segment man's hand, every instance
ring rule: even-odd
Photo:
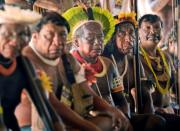
[[[128,119],[121,111],[116,108],[112,108],[110,112],[112,116],[113,125],[112,125],[114,129],[114,130],[118,130],[119,129],[123,131],[132,131],[133,130],[129,120]]]

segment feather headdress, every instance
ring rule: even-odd
[[[104,43],[106,44],[107,42],[111,37],[114,31],[115,26],[115,22],[113,17],[111,13],[107,10],[97,7],[91,7],[94,20],[100,23],[103,28],[104,36]],[[74,7],[66,11],[63,15],[66,19],[69,22],[71,31],[70,32],[68,36],[68,42],[72,41],[72,35],[75,31],[79,25],[82,25],[82,23],[86,23],[85,21],[89,22],[88,21],[89,19],[87,14],[84,10],[84,8],[80,7]]]
[[[115,18],[115,23],[118,24],[122,23],[123,22],[131,22],[136,28],[138,24],[138,21],[137,23],[135,16],[136,18],[136,13],[134,12],[126,12],[128,13],[124,12],[123,12],[119,13],[120,14],[116,17],[118,18]]]

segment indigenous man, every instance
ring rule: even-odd
[[[36,75],[30,77],[24,69],[25,69],[25,64],[24,66],[23,60],[28,62],[29,66],[29,67],[33,69],[31,65],[27,60],[23,59],[20,55],[21,50],[28,42],[30,35],[28,31],[28,27],[27,25],[36,21],[40,19],[42,17],[37,14],[30,11],[20,9],[20,8],[8,6],[4,6],[4,10],[0,10],[0,84],[0,94],[1,104],[4,111],[3,114],[4,120],[8,130],[16,131],[20,131],[14,112],[16,107],[20,101],[21,91],[22,93],[23,88],[26,89],[31,97],[37,108],[39,113],[44,117],[43,114],[45,112],[40,112],[43,107],[43,103],[38,103],[36,102],[40,102],[42,98],[35,96],[38,93],[34,94],[37,90],[40,90],[33,87],[32,86],[32,81],[28,79],[34,76],[34,78],[31,79],[35,79]],[[59,119],[55,116],[56,115],[52,116],[52,122],[57,123],[59,123]],[[55,130],[63,130],[63,126],[61,122],[57,129]],[[13,13],[16,12],[18,16],[13,16],[12,13]],[[51,106],[48,106],[49,111],[54,111],[49,107]],[[46,99],[44,99],[45,101],[44,102],[48,103]],[[33,75],[34,74],[33,70],[31,70]],[[53,114],[53,112],[50,113]]]
[[[116,85],[116,82],[118,82],[117,78],[116,71],[110,59],[103,57],[98,57],[101,55],[103,48],[104,36],[103,29],[100,23],[95,20],[84,20],[84,22],[79,22],[74,28],[73,26],[72,34],[72,38],[74,38],[74,42],[73,44],[77,47],[77,51],[76,49],[72,51],[72,54],[84,68],[85,70],[85,76],[88,81],[88,82],[92,89],[94,89],[98,95],[104,99],[109,103],[112,105],[114,105],[111,92],[112,94],[112,91],[114,95],[119,94],[119,100],[121,101],[119,105],[119,108],[123,110],[124,113],[128,115],[128,108],[126,100],[124,96],[123,95],[123,89],[122,87],[118,87],[118,83]],[[96,19],[97,14],[99,18],[103,17],[103,12],[102,14],[98,14],[94,8],[91,8],[93,13],[94,14],[90,15]],[[111,14],[108,12],[104,12],[106,18],[108,14],[110,14],[108,18],[112,18],[108,20],[114,20]],[[111,25],[109,23],[109,27],[105,26],[104,25],[104,30],[105,28],[110,29]],[[79,8],[79,14],[83,14],[83,9],[82,12]],[[73,9],[71,9],[67,12],[69,12],[73,11]],[[99,21],[103,22],[103,19],[98,19],[100,20]],[[105,10],[101,9],[100,11],[102,12]],[[87,17],[86,13],[85,16],[80,16],[83,17]],[[64,15],[68,17],[66,13]],[[113,84],[113,80],[115,81]],[[114,85],[114,90],[113,88]]]
[[[179,123],[180,119],[180,118],[174,115],[171,115],[175,112],[174,111],[171,105],[170,88],[173,86],[174,82],[174,76],[173,63],[171,62],[169,54],[166,52],[164,52],[160,49],[157,46],[161,39],[161,34],[162,22],[160,18],[156,15],[147,14],[147,15],[142,16],[139,21],[139,34],[141,50],[140,56],[146,78],[152,80],[154,84],[155,85],[151,88],[152,92],[153,104],[154,104],[155,112],[163,116],[167,121],[167,129],[176,130],[174,129],[179,130],[179,127],[177,123]]]
[[[103,33],[101,25],[98,22],[94,21],[87,21],[82,25],[78,28],[74,32],[75,43],[77,47],[77,50],[72,51],[73,56],[74,56],[85,69],[86,73],[86,77],[91,87],[95,90],[97,94],[103,98],[112,105],[114,105],[114,102],[112,98],[111,93],[114,95],[119,94],[120,101],[119,108],[123,110],[125,112],[124,113],[128,114],[128,110],[127,103],[124,96],[123,95],[123,88],[119,87],[118,88],[118,84],[113,89],[113,84],[116,85],[113,82],[117,76],[116,71],[110,59],[103,57],[100,56],[102,52],[103,48]]]
[[[57,13],[52,12],[45,14],[45,15],[36,26],[35,30],[32,35],[32,40],[29,46],[24,50],[24,54],[30,58],[34,64],[37,70],[42,70],[46,72],[49,76],[52,82],[53,88],[52,90],[58,94],[58,99],[60,97],[61,105],[54,101],[53,93],[50,94],[49,99],[56,109],[59,115],[68,123],[72,126],[84,130],[97,130],[110,131],[114,128],[127,130],[125,123],[127,124],[128,121],[122,113],[109,105],[95,94],[88,86],[83,75],[84,74],[82,69],[76,61],[72,56],[64,53],[64,47],[66,43],[67,34],[69,30],[69,26],[66,20]],[[72,88],[70,87],[72,83],[71,82],[73,75],[75,78],[75,82],[79,84],[78,93],[80,89],[85,90],[82,92],[87,92],[90,94],[85,94],[79,99],[86,99],[86,105],[79,103],[80,101],[75,104],[71,101],[77,101],[74,91],[76,87],[72,86]],[[110,112],[111,117],[103,116],[104,115],[94,117],[91,115],[97,115],[91,112],[91,110]],[[78,104],[81,106],[86,106],[82,112],[78,112],[81,116],[75,113],[66,107],[68,106],[77,111],[76,104]],[[62,63],[70,63],[65,65]],[[67,74],[71,72],[71,75]],[[67,66],[70,65],[70,67]],[[71,79],[68,78],[71,77]]]
[[[67,17],[70,22],[72,21],[74,22],[70,24],[73,29],[70,37],[73,38],[74,43],[73,44],[75,48],[74,49],[76,50],[72,50],[72,54],[84,68],[85,70],[85,76],[88,82],[92,89],[94,89],[97,94],[102,98],[104,99],[114,107],[114,103],[112,97],[112,93],[113,91],[114,95],[118,94],[119,100],[122,102],[119,104],[119,108],[127,115],[128,115],[128,108],[126,100],[122,93],[123,89],[124,88],[118,87],[118,81],[116,77],[117,77],[115,69],[112,63],[109,59],[103,57],[99,57],[99,56],[102,52],[103,48],[103,43],[105,39],[107,41],[108,37],[113,33],[113,29],[114,24],[110,22],[113,21],[114,23],[114,20],[111,14],[106,10],[97,7],[93,8],[94,7],[91,8],[92,12],[84,12],[83,8],[80,7],[76,9],[80,12],[76,12],[74,16],[70,18],[68,14],[74,13],[72,12],[77,8],[71,9],[63,14],[66,18]],[[104,19],[107,20],[104,25],[102,24]],[[104,36],[103,29],[106,30],[105,37]],[[78,19],[76,18],[80,17],[77,21],[73,21],[73,19]],[[97,23],[96,19],[99,19]],[[82,20],[84,22],[78,22]],[[95,20],[91,20],[91,19],[95,19]],[[105,18],[103,19],[100,18]],[[76,25],[74,26],[71,25]],[[101,26],[103,25],[104,27]],[[115,82],[112,81],[114,80]]]

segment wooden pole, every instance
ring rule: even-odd
[[[135,111],[139,114],[143,113],[142,97],[141,92],[142,92],[141,87],[141,81],[140,77],[141,79],[140,72],[140,63],[139,58],[140,60],[139,55],[139,48],[138,33],[138,29],[136,26],[135,31],[136,38],[135,36],[134,51],[134,64],[135,80],[136,96],[136,104],[137,108],[136,106],[137,111]],[[130,5],[133,5],[133,8],[130,9],[134,9],[134,11],[136,14],[136,19],[137,21],[138,12],[137,8],[138,10],[137,0],[134,0],[130,2],[134,2]]]

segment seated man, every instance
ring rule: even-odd
[[[77,46],[77,50],[72,50],[72,54],[84,68],[85,70],[85,74],[86,78],[88,81],[91,88],[95,90],[97,94],[107,101],[109,103],[114,106],[114,102],[112,96],[113,95],[119,95],[119,103],[118,108],[120,108],[124,113],[128,114],[128,106],[125,98],[123,94],[124,87],[121,87],[118,82],[117,84],[114,82],[117,78],[117,73],[111,60],[107,58],[100,56],[102,52],[103,48],[103,34],[102,29],[99,23],[91,20],[92,21],[88,21],[83,24],[78,28],[75,28],[78,30],[74,30],[74,34],[73,36],[75,39],[75,43],[73,43]]]
[[[24,49],[23,52],[32,62],[37,70],[43,71],[47,73],[51,81],[53,86],[52,93],[49,94],[49,99],[55,108],[58,113],[63,119],[66,124],[74,128],[85,130],[97,130],[110,131],[114,128],[123,129],[128,130],[127,124],[128,122],[127,118],[119,111],[114,108],[108,104],[96,95],[88,86],[85,80],[87,80],[82,76],[83,72],[81,67],[76,61],[70,54],[65,54],[64,49],[66,42],[67,34],[69,30],[69,26],[66,20],[61,16],[58,13],[52,12],[45,14],[43,18],[37,23],[32,34],[32,39],[29,46]],[[78,108],[74,108],[80,103],[74,103],[76,100],[75,94],[73,92],[76,87],[72,86],[71,88],[71,81],[67,78],[73,76],[75,74],[76,83],[81,87],[77,91],[82,90],[89,93],[82,98],[86,99],[90,99],[87,105],[84,110],[82,110],[86,113],[78,112],[80,115],[74,112]],[[89,111],[94,110],[102,112],[108,112],[111,114],[110,117],[106,115],[101,115],[93,117],[93,114]],[[61,104],[54,100],[57,98],[53,96],[56,91],[57,96],[60,100]],[[67,63],[67,65],[62,64],[66,61],[63,56],[66,56],[66,58],[69,63],[70,67],[69,68]],[[68,72],[72,72],[72,76],[68,75]],[[74,111],[70,110],[68,107],[72,108]],[[80,104],[80,106],[84,106],[84,104]],[[92,108],[88,108],[91,106]]]
[[[140,57],[146,78],[150,79],[154,84],[155,85],[151,88],[152,100],[153,98],[153,103],[155,110],[156,113],[159,114],[165,118],[167,122],[167,129],[172,130],[180,130],[178,124],[180,121],[180,117],[176,115],[173,115],[174,111],[171,104],[170,90],[174,85],[175,82],[173,78],[174,74],[173,65],[171,61],[171,58],[168,52],[164,52],[157,46],[160,41],[162,37],[161,35],[162,31],[162,22],[159,16],[150,14],[149,14],[142,16],[139,21],[139,28],[140,48]]]
[[[20,55],[21,54],[21,50],[28,42],[30,36],[29,35],[28,24],[32,23],[40,19],[42,17],[34,12],[20,9],[16,7],[4,6],[4,10],[0,10],[0,84],[0,89],[1,113],[3,113],[4,122],[8,130],[16,131],[20,131],[14,112],[16,107],[20,102],[20,98],[22,90],[26,89],[41,116],[46,124],[46,127],[50,130],[55,130],[62,131],[64,128],[64,126],[54,112],[44,95],[39,93],[40,91],[40,84],[36,83],[37,79],[33,69],[29,61]],[[56,128],[50,126],[48,121],[53,123]],[[15,12],[18,12],[18,17],[11,15]],[[33,80],[36,79],[36,81]],[[28,12],[28,17],[27,15]]]
[[[97,8],[91,8],[92,12],[91,16],[87,15],[81,7],[77,8],[79,11],[79,15],[82,17],[75,21],[72,20],[74,19],[78,19],[75,17],[78,17],[78,13],[74,15],[70,18],[68,16],[68,14],[75,13],[72,11],[76,8],[68,10],[66,14],[66,11],[63,15],[69,19],[69,22],[74,21],[69,25],[71,25],[73,30],[71,32],[74,43],[73,42],[74,47],[78,47],[76,49],[72,50],[72,54],[84,68],[85,70],[85,76],[88,82],[92,89],[94,89],[97,94],[104,99],[109,103],[114,106],[114,102],[112,98],[112,95],[118,95],[120,103],[118,108],[120,108],[124,113],[128,115],[128,106],[125,98],[123,94],[123,92],[124,88],[119,86],[118,80],[117,76],[116,71],[111,60],[107,58],[103,57],[100,56],[102,52],[104,39],[108,39],[108,35],[110,37],[113,32],[114,27],[113,23],[114,19],[112,15],[107,11],[103,9]],[[103,25],[103,19],[100,18],[104,18],[104,20],[108,23]],[[82,18],[93,19],[95,20],[87,20]],[[104,31],[108,32],[105,34],[102,32]],[[112,24],[111,22],[112,19]]]

